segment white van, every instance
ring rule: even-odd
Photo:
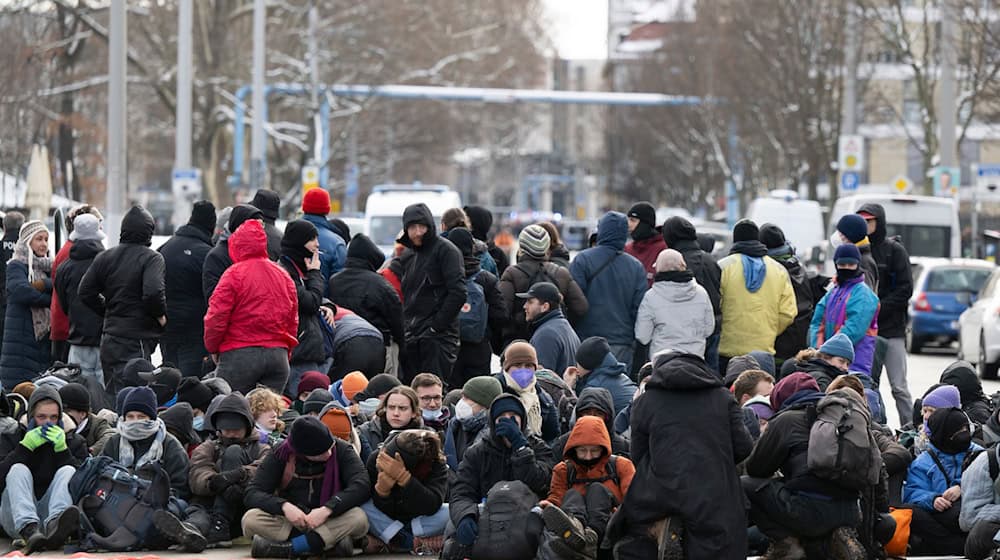
[[[411,184],[385,184],[375,186],[366,201],[365,214],[365,228],[373,242],[388,256],[392,254],[394,243],[403,227],[402,216],[406,207],[418,203],[425,203],[433,214],[436,228],[440,227],[441,217],[446,210],[462,206],[460,194],[443,185],[426,185],[419,183]]]
[[[961,231],[957,203],[953,199],[941,197],[917,196],[882,194],[858,194],[837,199],[830,217],[830,232],[831,236],[840,217],[849,213],[854,213],[865,204],[878,203],[885,209],[888,236],[900,236],[902,242],[911,257],[961,258]]]
[[[823,215],[821,205],[816,201],[799,198],[798,193],[790,190],[776,190],[770,192],[768,196],[755,199],[750,204],[746,217],[754,221],[759,227],[769,222],[781,228],[787,241],[795,248],[800,260],[807,263],[812,256],[815,247],[825,248],[826,237],[823,228]]]

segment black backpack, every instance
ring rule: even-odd
[[[578,401],[578,397],[559,375],[546,369],[536,371],[536,380],[538,384],[551,398],[555,406],[560,426],[560,433],[568,433],[571,428],[571,421]]]
[[[577,478],[576,473],[575,464],[570,460],[565,460],[564,463],[566,467],[567,483],[566,483],[568,489],[578,483],[590,484],[591,483],[603,483],[610,480],[617,486],[621,486],[616,464],[618,457],[617,455],[611,455],[605,466],[605,472],[604,476],[595,478]]]
[[[471,557],[480,560],[530,560],[535,557],[543,527],[541,517],[530,512],[538,502],[538,498],[530,488],[522,481],[499,481],[489,490],[484,508],[479,520],[479,529],[478,536],[473,548]]]
[[[996,481],[1000,474],[1000,457],[998,457],[998,447],[996,443],[986,448],[969,452],[966,455],[963,461],[962,468],[963,473],[968,469],[978,456],[984,453],[987,454],[989,474],[992,481]]]

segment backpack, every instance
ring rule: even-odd
[[[73,502],[79,506],[86,521],[82,523],[81,544],[84,549],[103,549],[115,551],[131,550],[146,545],[156,532],[153,522],[154,511],[167,509],[170,499],[170,480],[163,468],[156,464],[143,465],[142,470],[143,476],[130,473],[128,469],[107,456],[89,457],[75,472],[69,483],[69,492]],[[114,533],[114,539],[106,539]]]
[[[473,548],[471,557],[480,560],[529,560],[535,557],[543,527],[541,516],[530,513],[538,502],[538,498],[530,488],[522,481],[499,481],[488,491],[485,505],[479,520],[478,536]]]
[[[485,290],[477,281],[479,274],[466,278],[467,298],[465,303],[462,307],[459,315],[460,341],[476,343],[482,342],[486,335],[488,323],[488,306],[485,295]]]
[[[528,276],[525,292],[532,286],[537,283],[546,282],[553,284],[563,292],[556,279],[559,266],[550,262],[542,262],[531,276],[520,266],[520,262],[512,266],[527,278]],[[526,300],[515,296],[514,309],[523,309],[523,305]],[[563,298],[559,308],[565,313],[567,312],[565,298]]]
[[[580,483],[588,484],[593,483],[603,483],[610,480],[616,485],[620,487],[620,481],[616,465],[618,457],[617,455],[611,455],[605,466],[605,472],[604,476],[596,478],[577,478],[575,464],[570,460],[565,460],[564,463],[566,467],[567,482],[566,484],[567,488],[572,488],[575,484]]]
[[[536,372],[536,382],[551,398],[555,406],[560,426],[560,433],[569,433],[578,398],[574,392],[561,377],[547,369],[541,369]]]
[[[811,423],[807,454],[807,467],[814,476],[831,481],[842,487],[857,490],[865,489],[878,483],[881,469],[881,455],[870,429],[871,416],[867,408],[844,388],[827,394],[811,409],[814,418]]]
[[[990,478],[995,483],[1000,474],[1000,457],[998,457],[998,446],[995,444],[984,449],[968,452],[963,460],[962,469],[963,474],[967,470],[979,455],[987,452],[988,463],[988,467]]]

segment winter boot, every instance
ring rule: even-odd
[[[441,560],[466,560],[471,558],[472,551],[472,547],[461,544],[455,538],[450,538],[445,540],[443,548],[440,557]]]
[[[773,541],[764,555],[760,556],[758,560],[803,560],[807,557],[805,551],[800,542],[794,537],[788,537],[777,541]]]
[[[208,530],[204,532],[207,548],[230,548],[232,545],[230,525],[227,519],[223,516],[214,512],[211,516],[211,522]]]
[[[679,516],[671,516],[654,524],[653,528],[658,547],[657,560],[684,560],[683,543],[683,524]]]
[[[207,545],[205,537],[192,525],[181,521],[174,515],[164,510],[156,510],[153,515],[153,524],[159,532],[171,541],[177,543],[185,552],[198,553],[204,551]]]
[[[70,537],[76,537],[79,531],[80,511],[76,506],[71,505],[57,516],[46,524],[45,538],[47,542],[46,547],[54,550],[63,546]]]
[[[293,558],[293,553],[292,545],[290,541],[273,541],[258,535],[254,535],[251,547],[251,558]]]
[[[831,533],[829,544],[830,558],[833,560],[864,560],[867,556],[866,551],[857,536],[856,529],[849,527],[839,527]]]
[[[47,544],[47,540],[44,535],[40,532],[38,523],[32,522],[25,525],[19,532],[21,538],[22,546],[21,553],[28,556],[34,552],[40,551],[45,549]]]
[[[444,536],[429,536],[427,537],[414,537],[412,550],[412,554],[418,556],[429,556],[438,557],[443,549],[444,543]]]
[[[581,522],[575,517],[565,512],[559,507],[554,505],[550,505],[543,510],[542,517],[545,523],[546,528],[567,545],[572,550],[579,552],[583,551],[587,543],[587,536],[584,528]],[[596,545],[596,534],[592,539]]]

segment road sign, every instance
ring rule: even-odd
[[[1000,165],[996,164],[979,164],[975,166],[976,180],[976,186],[982,189],[986,189],[991,191],[996,190],[997,186],[1000,186]]]
[[[202,193],[201,178],[201,173],[199,169],[192,168],[190,169],[174,169],[172,175],[172,191],[175,197],[185,198],[190,200],[194,200],[200,197]]]
[[[900,175],[893,179],[892,184],[893,189],[897,192],[901,194],[905,194],[909,192],[912,188],[912,181],[907,177],[903,175]]]
[[[847,171],[841,174],[841,191],[846,192],[852,192],[857,190],[859,186],[859,176],[857,172]]]
[[[864,170],[865,164],[865,159],[864,154],[865,150],[864,137],[856,135],[843,135],[839,137],[838,146],[838,155],[839,171],[843,172],[845,171],[860,172]]]
[[[319,187],[319,168],[314,165],[306,165],[302,167],[301,176],[303,192]]]

